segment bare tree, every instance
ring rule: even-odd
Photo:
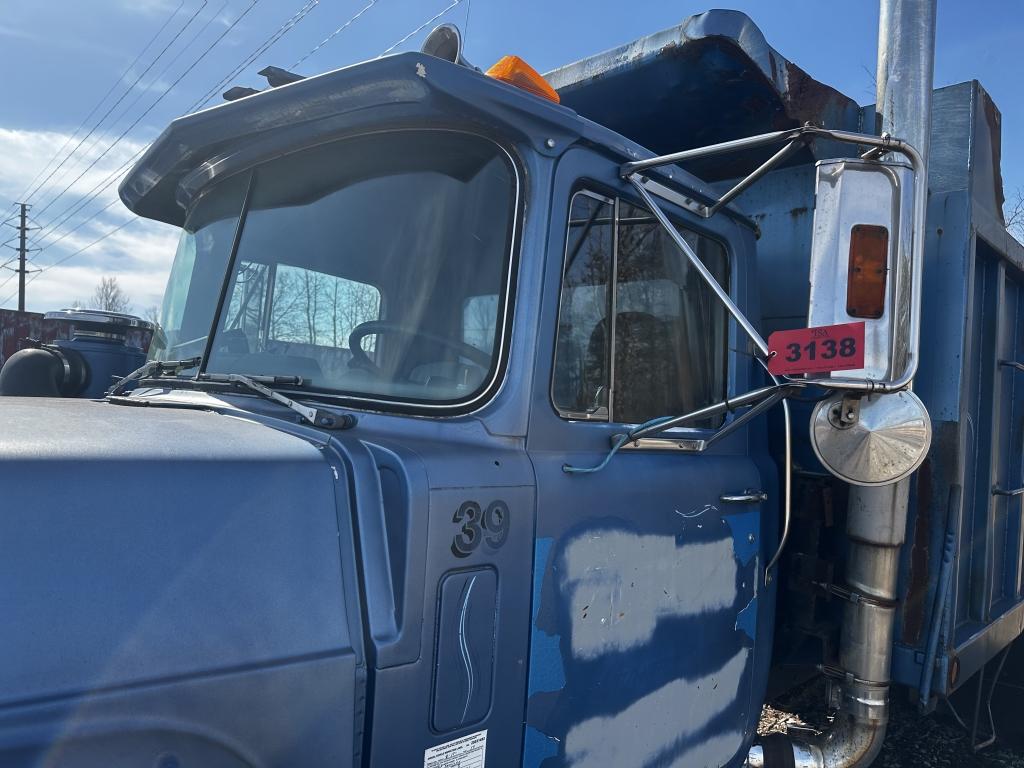
[[[160,326],[161,314],[161,309],[159,305],[152,305],[147,307],[143,313],[143,318],[157,326]]]
[[[127,294],[120,286],[116,276],[110,277],[104,275],[96,287],[92,297],[93,308],[113,312],[131,312],[132,304]]]
[[[1020,242],[1024,245],[1024,188],[1018,187],[1012,197],[1004,204],[1004,219],[1007,231]]]

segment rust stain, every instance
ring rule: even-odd
[[[850,99],[835,89],[816,80],[795,64],[787,60],[785,65],[788,88],[780,94],[787,107],[787,112],[798,126],[809,121],[820,125],[823,117],[838,112],[841,106],[854,103]]]
[[[902,607],[903,615],[903,642],[916,646],[920,643],[925,617],[926,601],[929,584],[929,555],[932,497],[932,463],[930,457],[925,460],[917,474],[917,496],[916,515],[911,556],[908,591]]]
[[[1003,220],[1003,208],[1005,201],[1001,171],[1001,113],[989,95],[979,88],[980,94],[990,138],[990,143],[992,150],[992,166],[996,209],[1000,219],[1005,224]]]

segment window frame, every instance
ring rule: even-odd
[[[247,165],[223,177],[227,179],[244,173],[248,175],[247,187],[242,202],[234,239],[226,263],[221,297],[215,310],[207,347],[211,346],[226,306],[227,293],[232,286],[239,246],[251,200],[252,190],[260,173],[267,164],[308,150],[370,136],[417,133],[442,133],[462,135],[487,142],[507,161],[513,182],[509,213],[506,266],[499,295],[499,309],[493,353],[495,361],[490,377],[470,397],[449,401],[435,401],[399,398],[307,389],[298,390],[281,387],[279,391],[308,399],[316,399],[347,407],[377,410],[388,413],[434,416],[458,416],[477,412],[492,402],[501,388],[507,374],[511,349],[511,339],[517,295],[525,206],[523,161],[512,145],[482,132],[452,127],[432,126],[428,127],[402,127],[353,132],[306,144],[299,144],[289,150]],[[217,179],[191,201],[189,207],[191,212],[210,189],[221,182]],[[209,348],[204,351],[203,362],[193,378],[198,380],[204,372],[211,352]],[[381,294],[381,317],[386,319],[385,296]]]
[[[578,196],[584,196],[612,206],[613,228],[611,270],[612,276],[617,273],[618,244],[616,235],[618,218],[618,196],[609,197],[585,185],[575,189],[569,197],[568,215],[565,227],[565,243],[560,274],[558,298],[558,307],[555,326],[555,337],[552,360],[552,369],[549,386],[549,400],[559,418],[570,421],[579,421],[595,423],[611,423],[614,376],[614,357],[613,350],[615,326],[614,319],[616,306],[614,289],[609,291],[608,305],[612,324],[609,343],[610,350],[609,359],[609,404],[602,415],[599,409],[593,413],[563,410],[556,401],[555,390],[562,312],[562,300],[566,271],[568,264],[569,234],[573,207]]]
[[[583,183],[573,188],[567,209],[569,215],[565,227],[565,243],[560,274],[556,328],[549,388],[549,401],[556,415],[562,420],[568,422],[611,424],[634,426],[635,422],[616,421],[614,404],[615,384],[615,341],[616,335],[615,318],[617,309],[620,210],[623,203],[644,210],[648,210],[644,203],[626,194],[598,192],[602,185]],[[555,391],[562,311],[562,301],[566,269],[568,265],[569,232],[573,207],[580,194],[613,206],[613,221],[611,271],[608,284],[610,296],[608,404],[603,415],[584,413],[564,409],[556,402]],[[670,221],[679,229],[715,243],[721,248],[724,257],[729,293],[733,295],[734,273],[733,253],[727,242],[687,223],[681,222],[678,215],[667,214]],[[730,352],[730,322],[726,313],[725,322],[722,381],[725,389],[723,398],[727,397],[731,377],[734,372]],[[681,433],[711,434],[732,419],[727,413],[719,427],[678,427],[666,430],[666,434]],[[686,258],[684,254],[679,254],[680,258]]]

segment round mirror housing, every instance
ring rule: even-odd
[[[921,400],[913,392],[901,391],[896,393],[858,397],[852,394],[838,395],[818,403],[812,414],[810,429],[812,447],[819,460],[832,474],[848,483],[865,486],[878,486],[896,482],[908,476],[920,466],[929,451],[932,433],[930,418]]]

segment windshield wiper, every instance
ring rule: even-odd
[[[201,361],[201,356],[187,359],[174,361],[150,361],[141,367],[118,380],[105,394],[109,397],[122,395],[126,390],[128,384],[146,378],[157,378],[164,375],[178,375],[181,371],[197,367]]]
[[[301,404],[270,388],[267,384],[301,386],[304,380],[298,376],[266,376],[252,377],[239,374],[213,374],[205,373],[200,375],[198,380],[238,385],[256,394],[286,407],[297,413],[309,424],[325,429],[340,430],[355,426],[356,418],[350,414],[342,414]],[[125,399],[120,397],[131,383],[145,379],[154,379],[166,375],[177,375],[182,371],[199,366],[203,358],[196,357],[177,361],[151,361],[116,382],[105,396],[124,403]]]
[[[304,380],[297,376],[252,377],[234,373],[224,374],[211,374],[207,373],[200,376],[198,380],[239,385],[260,396],[284,406],[299,414],[307,423],[324,429],[341,430],[353,427],[357,421],[352,414],[342,414],[301,404],[272,389],[265,384],[301,386]]]

